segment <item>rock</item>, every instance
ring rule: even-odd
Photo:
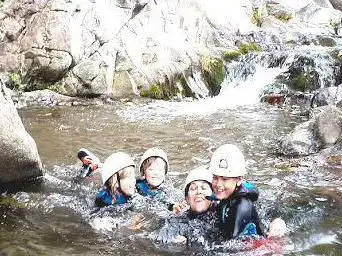
[[[337,86],[333,86],[317,90],[313,97],[311,101],[311,107],[318,107],[328,105],[336,105],[341,104],[342,100],[342,84],[341,84]]]
[[[340,0],[329,0],[333,7],[338,10],[341,11],[342,11],[342,1]]]
[[[164,83],[165,79],[183,74],[187,78],[196,76],[202,55],[212,58],[220,57],[222,52],[234,46],[236,42],[242,39],[252,42],[262,41],[263,50],[282,49],[282,40],[299,39],[309,44],[314,40],[328,46],[334,45],[335,40],[325,35],[333,29],[328,22],[340,22],[341,13],[330,7],[328,1],[322,0],[284,1],[285,0],[263,1],[258,6],[260,15],[269,15],[263,18],[263,35],[251,20],[254,15],[253,6],[254,1],[249,0],[230,2],[220,0],[214,5],[205,0],[178,1],[118,0],[89,1],[71,0],[46,0],[32,1],[20,0],[7,2],[5,11],[0,11],[0,72],[12,72],[20,74],[27,86],[24,90],[46,89],[52,84],[58,84],[61,92],[71,96],[89,95],[94,96],[120,95],[122,93],[113,91],[118,86],[113,83],[114,73],[125,71],[132,87],[128,88],[129,92],[138,93],[137,88],[147,88],[154,83]],[[301,64],[294,68],[298,73],[290,79],[292,84],[303,90],[317,88],[317,75],[312,69],[299,71]],[[220,72],[210,78],[211,93],[193,91],[192,95],[204,96],[217,94],[222,76]],[[316,38],[323,30],[325,34],[320,38]],[[201,76],[208,78],[207,72]],[[310,27],[305,21],[313,23]],[[195,87],[188,83],[188,87]]]
[[[35,142],[31,136],[26,131],[14,106],[6,87],[5,87],[0,80],[0,117],[1,115],[0,124],[0,160],[2,164],[0,168],[0,183],[4,183],[23,180],[29,178],[37,177],[42,175],[42,165]]]
[[[325,106],[327,107],[322,107],[318,114],[313,113],[313,119],[315,120],[315,124],[318,134],[320,140],[323,147],[328,147],[333,145],[341,139],[342,139],[342,111],[338,108],[334,106]]]
[[[332,106],[326,106],[313,109],[310,120],[297,126],[294,130],[281,141],[281,152],[285,155],[307,155],[318,152],[319,150],[336,145],[341,145],[342,137],[342,111],[338,107]]]
[[[281,143],[281,151],[284,155],[295,156],[303,156],[318,152],[320,146],[317,141],[314,129],[314,122],[311,120],[298,125],[293,132],[286,136]]]
[[[94,79],[98,76],[100,68],[100,63],[93,61],[87,60],[83,62],[74,67],[73,72],[78,78],[82,80],[83,83],[88,83],[89,85],[92,81]]]
[[[337,166],[340,165],[341,167],[342,163],[342,155],[330,155],[332,156],[328,156],[326,159],[326,163],[333,166]]]
[[[133,90],[132,88],[136,88],[134,87],[136,86],[132,85],[132,80],[130,77],[129,73],[126,71],[123,71],[119,72],[115,72],[114,76],[113,85],[113,92],[112,94],[113,98],[123,98],[132,96],[136,94]]]
[[[261,99],[260,100],[261,102],[265,102],[272,105],[282,105],[284,103],[285,99],[286,96],[281,94],[269,94],[267,95],[263,95]]]

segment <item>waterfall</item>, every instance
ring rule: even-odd
[[[278,51],[259,53],[251,53],[246,55],[235,61],[225,64],[225,78],[221,86],[221,90],[218,96],[212,97],[208,97],[208,91],[201,77],[200,73],[194,73],[192,77],[188,78],[188,84],[196,96],[200,98],[199,100],[175,102],[171,101],[154,101],[148,104],[141,104],[128,106],[123,110],[118,110],[119,114],[128,120],[149,120],[168,121],[180,116],[202,116],[209,115],[221,110],[228,109],[233,109],[240,106],[249,106],[258,104],[264,89],[269,85],[279,85],[283,86],[289,79],[291,72],[298,72],[298,70],[315,75],[316,87],[325,87],[335,85],[335,75],[337,66],[327,49],[323,51],[321,47],[304,46],[291,51]],[[278,78],[282,77],[283,81]],[[200,96],[207,96],[203,98]]]

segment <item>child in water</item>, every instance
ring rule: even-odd
[[[143,155],[140,162],[139,166],[139,170],[141,177],[137,181],[136,186],[138,193],[144,196],[154,197],[157,195],[161,195],[166,193],[163,188],[163,184],[165,180],[167,173],[169,169],[169,164],[168,159],[166,153],[161,148],[154,147],[147,150]]]
[[[83,179],[91,176],[97,171],[101,164],[99,158],[98,158],[92,153],[88,150],[84,148],[81,148],[78,152],[77,156],[82,163],[82,167],[80,173],[77,178],[79,179]]]
[[[245,161],[243,154],[235,145],[230,144],[226,144],[219,147],[213,154],[210,163],[209,169],[213,175],[213,179],[212,184],[215,200],[219,200],[218,211],[219,223],[219,227],[225,238],[231,239],[234,238],[260,236],[264,235],[260,227],[258,214],[253,204],[258,198],[259,194],[257,189],[250,183],[243,180],[243,176],[246,174]],[[271,222],[267,236],[270,237],[282,237],[287,229],[285,223],[282,219],[278,218]]]
[[[95,203],[99,207],[101,207],[115,204],[116,205],[127,203],[130,198],[134,195],[136,182],[135,177],[135,165],[132,159],[128,154],[121,152],[117,152],[109,156],[105,161],[101,170],[102,183],[104,188],[97,193]]]
[[[214,203],[205,197],[212,195],[212,175],[205,166],[200,166],[190,171],[185,181],[184,187],[185,201],[188,207],[183,207],[182,210],[183,210],[182,214],[172,216],[172,217],[166,220],[164,226],[159,230],[151,234],[151,238],[159,242],[166,243],[174,243],[181,244],[185,243],[189,245],[205,244],[208,242],[212,242],[216,241],[217,236],[219,233],[216,224],[217,218]]]
[[[259,195],[257,189],[250,183],[243,181],[242,177],[246,174],[244,154],[234,145],[230,144],[226,144],[219,147],[213,154],[210,163],[209,169],[213,175],[213,180],[212,184],[214,193],[217,200],[220,200],[218,207],[219,221],[219,226],[221,231],[226,238],[231,239],[243,235],[264,235],[260,227],[258,215],[253,202],[257,200]]]

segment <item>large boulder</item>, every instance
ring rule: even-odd
[[[289,134],[282,140],[281,145],[281,153],[285,155],[292,156],[303,156],[318,152],[321,145],[318,142],[316,134],[314,129],[315,125],[313,121],[311,120],[299,125]]]
[[[35,177],[42,175],[42,164],[38,153],[36,144],[32,137],[27,133],[23,125],[6,87],[2,83],[0,79],[0,156],[0,162],[2,163],[0,167],[0,183],[5,183],[22,180]]]
[[[333,146],[340,145],[342,140],[342,113],[341,109],[335,106],[329,105],[314,109],[311,114],[311,119],[299,125],[281,141],[281,153],[290,156],[307,155],[318,152],[319,150]]]
[[[315,120],[315,124],[319,139],[321,143],[322,147],[326,148],[327,147],[332,146],[339,142],[342,138],[342,110],[332,105],[328,105],[317,109],[313,114],[313,120]]]

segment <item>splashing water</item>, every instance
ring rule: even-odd
[[[226,78],[223,83],[221,91],[218,96],[201,99],[189,102],[178,102],[156,101],[148,104],[129,106],[118,111],[118,114],[128,121],[137,121],[141,120],[158,121],[162,121],[166,122],[181,116],[189,117],[204,116],[210,115],[221,110],[230,109],[234,109],[240,106],[252,105],[257,104],[260,100],[260,94],[263,87],[273,81],[275,77],[285,70],[284,68],[267,68],[260,65],[256,65],[254,74],[248,76],[247,80],[239,79],[229,83],[230,78]]]

